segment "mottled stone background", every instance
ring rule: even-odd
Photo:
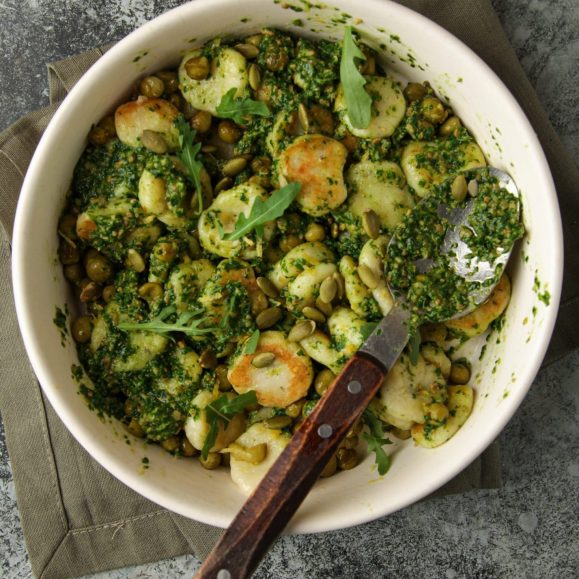
[[[418,504],[386,518],[344,531],[280,539],[257,572],[256,577],[282,579],[319,578],[351,579],[365,577],[426,578],[579,578],[579,444],[577,415],[579,374],[579,350],[541,372],[521,407],[501,436],[504,488],[499,491],[480,491]],[[46,64],[122,37],[134,28],[182,1],[131,0],[83,2],[79,0],[0,0],[0,131],[27,112],[47,103]],[[525,69],[557,131],[577,160],[579,150],[579,2],[575,0],[492,0],[501,21]],[[0,577],[13,578],[31,575],[16,505],[10,464],[0,424]],[[200,563],[192,555],[176,559],[97,575],[101,579],[191,576]]]

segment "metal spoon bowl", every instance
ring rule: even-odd
[[[470,170],[467,174],[469,178],[468,188],[471,198],[461,206],[454,207],[441,203],[436,208],[437,215],[446,220],[449,224],[442,244],[439,249],[439,253],[447,257],[450,267],[458,276],[471,283],[472,288],[469,295],[469,306],[446,319],[451,319],[465,315],[487,300],[501,276],[512,252],[512,246],[507,248],[497,248],[498,255],[492,262],[480,260],[471,254],[471,249],[460,233],[466,228],[474,234],[474,230],[469,223],[469,219],[474,210],[478,188],[477,176],[482,175],[496,179],[497,185],[519,199],[519,191],[513,179],[508,173],[493,167],[484,167],[479,169]],[[418,273],[425,274],[434,266],[434,259],[420,259],[415,262]],[[406,304],[406,295],[389,285],[392,294],[401,305]],[[388,250],[398,242],[396,230],[388,245]],[[417,207],[429,201],[425,198]],[[491,284],[488,280],[495,280]],[[445,318],[436,321],[445,321]]]

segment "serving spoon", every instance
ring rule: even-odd
[[[403,300],[399,300],[349,361],[291,439],[285,449],[247,500],[213,549],[196,575],[197,579],[242,579],[249,577],[276,538],[282,531],[305,498],[344,437],[371,401],[408,342],[410,333],[409,325],[410,313]],[[470,251],[459,235],[462,227],[469,227],[467,221],[475,203],[471,200],[460,210],[442,204],[437,207],[437,213],[451,223],[439,252],[448,256],[450,265],[455,272],[466,280],[480,282],[480,287],[469,295],[470,306],[456,315],[463,315],[487,299],[497,283],[482,284],[494,278],[498,281],[513,248],[500,248],[499,255],[493,264],[466,257]],[[499,185],[518,198],[519,194],[515,183],[507,173],[494,168],[484,168],[485,173],[494,178]],[[426,272],[432,264],[425,260],[416,267]],[[473,193],[478,186],[475,176],[468,185]]]

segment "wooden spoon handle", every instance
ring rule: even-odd
[[[197,579],[242,579],[250,576],[252,572],[303,501],[341,441],[369,403],[382,383],[385,369],[376,360],[357,354],[347,363],[344,369],[318,403],[313,411],[294,435],[286,448],[245,503],[238,514],[209,555],[197,574]]]

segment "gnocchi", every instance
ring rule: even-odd
[[[232,480],[247,494],[253,490],[344,367],[395,303],[387,281],[397,260],[390,240],[417,213],[415,205],[469,169],[487,164],[482,151],[448,105],[436,97],[428,83],[403,88],[388,76],[370,46],[363,47],[368,59],[362,70],[371,105],[369,126],[354,127],[340,76],[341,46],[328,41],[321,45],[285,32],[266,29],[239,42],[219,39],[185,52],[177,69],[160,71],[155,82],[159,96],[138,95],[101,122],[101,142],[92,138],[76,167],[69,201],[59,226],[63,272],[79,296],[83,313],[71,327],[85,373],[78,387],[94,409],[118,418],[132,435],[160,443],[165,450],[184,457],[198,456],[203,468],[215,468],[229,459]],[[433,449],[451,438],[465,424],[475,400],[468,361],[451,361],[453,343],[486,333],[508,306],[512,288],[505,274],[487,302],[465,316],[437,324],[424,325],[391,370],[367,411],[390,432],[419,446]],[[355,466],[364,457],[355,432],[324,476]],[[451,135],[443,123],[450,114],[455,120]]]

